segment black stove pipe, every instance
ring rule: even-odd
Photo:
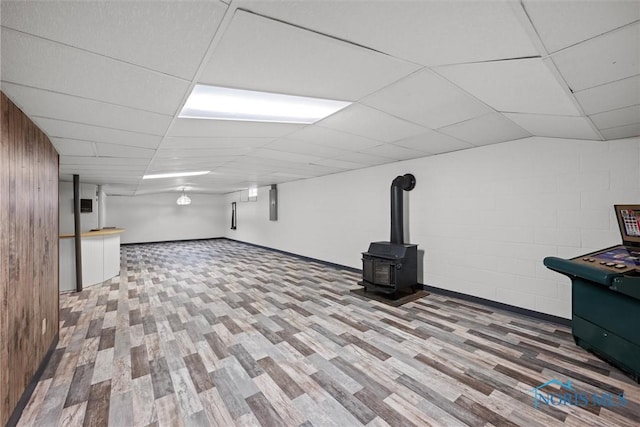
[[[404,220],[403,213],[403,191],[411,191],[415,186],[416,182],[415,177],[411,174],[406,174],[402,176],[398,176],[392,181],[391,188],[391,231],[390,242],[393,244],[404,244],[404,229],[403,225]]]

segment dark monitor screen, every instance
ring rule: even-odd
[[[92,199],[81,199],[80,202],[80,212],[83,213],[91,213],[92,211]]]
[[[640,245],[640,205],[616,205],[614,206],[623,242],[623,244]]]

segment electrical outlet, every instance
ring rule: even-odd
[[[42,323],[42,334],[43,336],[46,332],[47,324],[47,319],[45,318],[43,318]]]

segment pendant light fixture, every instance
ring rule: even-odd
[[[176,202],[177,204],[182,206],[191,204],[191,199],[185,194],[185,190],[183,187],[183,190],[182,195],[178,198]]]

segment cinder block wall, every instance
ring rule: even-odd
[[[389,240],[389,187],[394,176],[410,172],[417,177],[416,189],[405,195],[407,206],[406,240],[417,244],[425,253],[421,278],[422,283],[569,319],[571,311],[570,284],[566,278],[545,268],[542,263],[544,256],[572,257],[621,242],[612,204],[640,202],[640,138],[606,142],[543,138],[529,138],[520,140],[278,185],[279,210],[277,223],[268,220],[268,187],[260,188],[257,202],[238,202],[238,230],[225,229],[228,237],[361,269],[360,253],[366,250],[370,241]],[[234,193],[226,197],[226,223],[230,223],[230,202],[239,200],[239,195]]]

